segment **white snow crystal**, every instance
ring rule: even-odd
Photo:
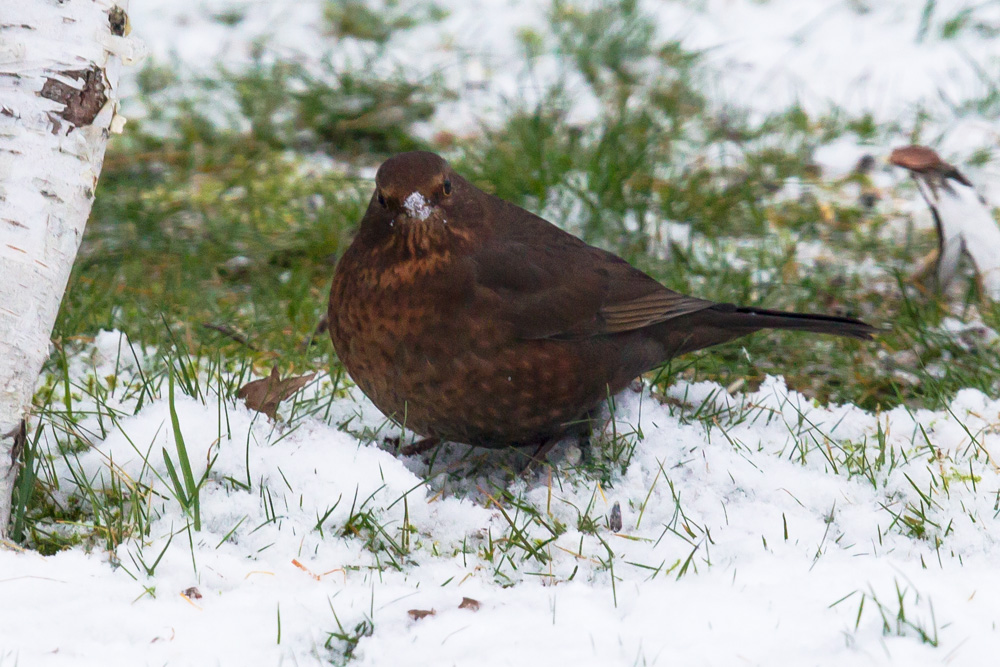
[[[405,208],[409,215],[422,221],[427,219],[430,215],[432,211],[428,201],[424,198],[422,194],[418,192],[413,192],[403,202]]]

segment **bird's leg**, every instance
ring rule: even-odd
[[[399,447],[398,454],[405,456],[408,456],[421,454],[435,447],[440,444],[440,438],[432,437],[424,438],[412,444]]]
[[[596,410],[591,410],[580,421],[564,432],[550,437],[540,443],[528,460],[521,474],[527,473],[534,464],[543,464],[547,462],[547,458],[556,444],[569,435],[575,434],[582,459],[590,455],[591,443],[591,437]]]
[[[531,456],[529,460],[529,465],[532,463],[545,463],[549,454],[557,443],[561,440],[561,436],[554,436],[547,439],[537,446],[534,453]]]
[[[536,448],[533,454],[530,455],[520,473],[523,476],[527,476],[535,464],[546,464],[548,455],[557,443],[561,440],[562,435],[550,437],[542,441]]]
[[[580,433],[578,441],[578,446],[580,450],[580,461],[587,461],[592,455],[592,438],[593,428],[588,428]]]
[[[594,427],[598,419],[598,409],[593,409],[588,411],[575,428],[577,439],[577,443],[580,453],[580,461],[586,460],[592,456],[592,436],[594,431]]]

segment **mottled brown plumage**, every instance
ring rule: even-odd
[[[764,328],[790,329],[869,339],[876,330],[859,320],[821,315],[805,315],[719,304],[673,292],[618,257],[587,244],[537,216],[477,189],[431,152],[400,153],[383,164],[376,175],[376,188],[356,237],[336,267],[329,308],[330,333],[338,355],[357,385],[385,414],[423,436],[487,447],[538,445],[562,434],[636,377],[676,355],[719,344]]]

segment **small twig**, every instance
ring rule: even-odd
[[[247,337],[226,325],[216,324],[208,322],[204,322],[201,326],[216,331],[254,351],[259,351],[254,345],[250,343]]]

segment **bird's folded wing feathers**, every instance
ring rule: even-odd
[[[601,307],[599,312],[604,322],[604,333],[616,333],[644,327],[702,310],[715,304],[709,301],[685,296],[661,287],[661,290],[633,299],[608,303]]]
[[[557,237],[544,244],[507,242],[482,248],[475,258],[477,288],[495,293],[499,298],[493,300],[498,310],[497,317],[512,324],[518,336],[528,339],[575,339],[634,330],[711,307],[715,302],[688,297],[668,289],[616,256],[578,241]]]

